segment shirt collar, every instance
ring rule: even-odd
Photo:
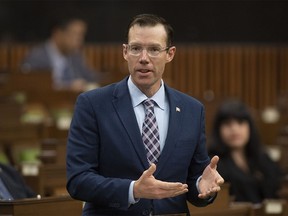
[[[128,87],[130,94],[132,102],[133,108],[134,108],[140,104],[145,100],[148,98],[132,81],[131,78],[131,76],[129,76],[128,83]],[[162,79],[161,81],[161,85],[158,91],[151,97],[155,102],[160,109],[165,110],[165,92],[164,83]]]
[[[58,57],[59,58],[65,58],[60,52],[57,47],[55,43],[51,40],[48,40],[46,44],[47,48],[49,53],[53,54],[53,55]]]
[[[48,53],[50,58],[51,58],[52,62],[52,64],[63,65],[65,65],[67,61],[67,57],[66,57],[62,54],[61,53],[56,46],[56,44],[51,40],[49,40],[46,44]]]

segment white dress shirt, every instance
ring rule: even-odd
[[[159,131],[160,143],[160,153],[163,149],[165,144],[165,140],[166,140],[169,121],[169,106],[168,99],[165,93],[164,83],[161,79],[161,85],[158,91],[151,97],[157,105],[154,106],[154,110],[156,117],[157,122]],[[141,103],[148,98],[132,81],[130,76],[128,80],[128,87],[130,95],[132,101],[132,105],[134,110],[138,125],[140,133],[142,132],[142,126],[144,121],[145,115],[145,110],[144,105]],[[135,200],[133,194],[133,189],[135,181],[132,181],[129,188],[129,199],[128,201],[129,205],[136,203],[139,200]]]

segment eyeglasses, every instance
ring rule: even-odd
[[[135,56],[140,56],[144,49],[145,49],[148,55],[148,56],[153,57],[157,57],[161,52],[166,51],[171,47],[169,47],[163,48],[159,46],[148,46],[145,48],[139,45],[132,45],[126,44],[127,48],[129,54]]]

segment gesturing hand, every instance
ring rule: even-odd
[[[179,195],[188,192],[188,188],[187,184],[184,184],[176,182],[177,183],[171,182],[166,182],[155,179],[153,175],[156,170],[156,165],[152,163],[149,169],[145,170],[139,179],[135,182],[133,190],[135,199],[141,198],[152,199],[159,199],[178,196]]]
[[[216,170],[218,161],[219,161],[219,157],[218,156],[214,156],[211,160],[210,164],[206,167],[202,175],[202,177],[199,183],[200,195],[199,193],[198,197],[204,199],[210,196],[216,195],[215,194],[215,193],[221,190],[220,185],[224,184],[224,180],[221,176]]]

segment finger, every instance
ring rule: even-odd
[[[216,169],[217,168],[217,164],[219,160],[219,157],[218,156],[214,156],[211,160],[210,165],[211,169]]]
[[[162,188],[162,191],[165,195],[165,197],[172,197],[180,195],[188,192],[188,188],[177,188],[179,189],[169,190],[163,190]]]
[[[170,189],[170,191],[174,190],[175,191],[185,190],[187,189],[188,191],[188,185],[180,183],[169,183],[165,184],[162,188],[161,186],[161,189],[169,191]]]
[[[220,186],[216,186],[212,188],[211,188],[206,191],[205,191],[202,193],[198,194],[198,197],[201,198],[205,198],[209,196],[214,196],[215,194],[216,193],[220,191],[221,189],[221,187]]]
[[[204,199],[208,197],[208,195],[204,194],[198,194],[198,197],[202,199]]]
[[[172,196],[175,196],[173,197],[178,196],[180,195],[188,192],[188,189],[186,189],[179,191],[175,192]]]
[[[187,184],[183,184],[178,182],[167,182],[159,181],[158,179],[157,184],[158,182],[158,187],[162,189],[163,190],[180,190],[187,189],[188,187],[188,185]]]
[[[214,195],[218,192],[217,191],[213,192],[214,191],[209,192],[200,194],[198,194],[198,197],[202,199],[207,199],[205,198],[216,196]]]
[[[217,180],[217,184],[219,185],[224,184],[224,180],[221,176],[221,178]]]
[[[216,193],[214,192],[218,192],[222,189],[221,188],[220,186],[216,186],[207,191],[207,194]]]
[[[221,188],[220,186],[215,186],[217,187],[214,187],[207,191],[207,195],[210,195],[218,192],[222,189]]]
[[[214,188],[214,192],[219,192],[221,189],[221,187],[219,186]]]
[[[153,162],[148,169],[143,173],[145,175],[143,176],[149,177],[153,175],[156,170],[156,166]]]

